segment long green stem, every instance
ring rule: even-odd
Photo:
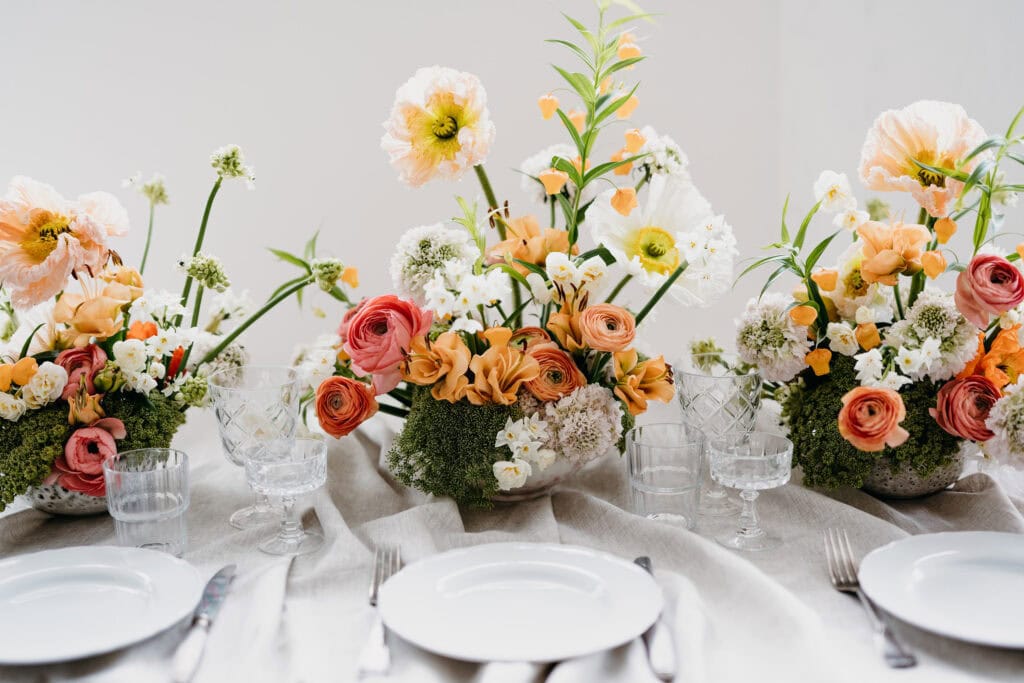
[[[898,280],[894,287],[894,294],[896,302],[897,310],[900,320],[906,319],[905,318],[904,312]]]
[[[605,303],[609,304],[613,302],[622,290],[633,277],[631,274],[626,274],[614,288],[606,299]]]
[[[209,195],[204,211],[199,231],[195,243],[192,254],[193,257],[198,254],[202,246],[205,236],[209,218],[214,200],[220,188],[223,178],[218,176]],[[187,306],[193,278],[187,275],[180,302],[183,307]],[[180,324],[181,317],[179,315],[178,320],[178,324]]]
[[[277,305],[308,285],[314,282],[314,277],[309,277],[280,292],[277,296],[273,297],[254,313],[248,317],[236,328],[231,332],[215,347],[204,356],[197,365],[197,367],[214,359],[229,345],[247,329],[259,319]]]
[[[199,285],[196,292],[195,302],[194,302],[191,321],[191,327],[197,327],[204,291],[204,286]]]
[[[488,215],[495,215],[495,224],[500,240],[505,241],[506,233],[505,224],[500,215],[498,202],[484,167],[477,164],[474,169],[489,205]],[[522,294],[518,281],[512,278],[513,310],[519,310],[522,303]],[[521,326],[521,316],[516,316],[513,322],[516,327]]]
[[[140,264],[139,271],[140,275],[144,274],[151,243],[154,221],[155,207],[155,203],[151,201],[150,203],[148,224],[146,240],[143,253]]]
[[[382,413],[388,414],[403,418],[408,417],[409,411],[404,409],[379,402],[378,405],[378,410]]]
[[[636,316],[635,321],[638,326],[641,323],[655,306],[668,291],[677,279],[681,276],[688,266],[688,263],[684,261],[668,278]]]
[[[549,197],[548,201],[550,213],[550,227],[556,227],[556,201],[553,197]]]
[[[924,288],[926,275],[923,270],[914,274],[911,279],[911,287],[907,302],[907,309],[911,308],[916,301],[918,296]],[[934,223],[934,219],[930,218],[926,210],[922,207],[919,212],[918,223],[926,226],[931,230]]]

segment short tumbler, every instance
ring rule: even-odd
[[[184,553],[187,535],[185,513],[190,503],[189,490],[188,459],[185,453],[172,449],[146,448],[123,452],[105,462],[103,466],[109,512],[114,519],[118,541],[122,545],[161,550],[180,557]]]
[[[627,432],[628,465],[634,513],[653,519],[676,522],[690,529],[695,527],[701,485],[703,480],[704,436],[697,428],[689,425],[670,423],[661,423],[635,427]]]

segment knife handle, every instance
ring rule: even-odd
[[[675,647],[672,632],[660,616],[648,633],[646,641],[650,666],[657,678],[662,681],[673,681],[677,670]]]
[[[196,618],[186,637],[179,645],[175,653],[172,664],[173,677],[174,683],[189,683],[195,675],[201,661],[210,626],[209,620],[201,616]]]

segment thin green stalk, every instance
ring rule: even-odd
[[[684,261],[669,277],[655,293],[648,302],[635,317],[635,321],[638,326],[641,323],[655,306],[668,291],[677,279],[681,276],[688,266],[688,263]]]
[[[401,408],[378,402],[378,410],[382,413],[388,414],[403,418],[408,417],[410,411]]]
[[[204,291],[205,288],[200,284],[196,292],[195,302],[193,308],[191,322],[191,327],[197,327]]]
[[[905,316],[902,302],[901,297],[900,289],[898,280],[894,287],[894,292],[899,319],[901,320],[905,319]]]
[[[488,215],[494,212],[496,219],[494,223],[496,227],[500,240],[504,241],[506,237],[506,231],[505,224],[499,213],[499,207],[497,199],[483,165],[475,165],[474,169],[489,205]],[[522,294],[518,280],[512,279],[513,309],[518,310],[522,303]],[[521,316],[517,316],[514,322],[516,327],[521,326]]]
[[[197,365],[197,367],[214,359],[229,345],[254,323],[277,305],[308,285],[314,282],[314,277],[309,277],[284,290],[267,302],[253,314],[247,318],[236,328],[231,332],[214,348],[205,355]]]
[[[548,200],[550,212],[550,227],[556,227],[556,201],[553,197],[549,197]]]
[[[151,201],[149,209],[149,217],[148,222],[147,235],[139,270],[140,275],[144,274],[151,242],[154,222],[155,207],[155,203]]]
[[[204,240],[209,218],[213,203],[222,183],[223,178],[218,176],[209,195],[204,211],[200,227],[192,254],[194,256],[199,253]],[[187,306],[193,278],[187,275],[180,302],[183,307]],[[176,324],[180,324],[181,316],[179,316]]]
[[[631,274],[626,274],[614,288],[606,299],[605,303],[609,304],[613,302],[618,295],[633,277]]]

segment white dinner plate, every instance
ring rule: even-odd
[[[460,660],[480,662],[500,661],[549,662],[590,654],[621,645],[641,635],[657,619],[663,604],[662,592],[649,574],[635,564],[609,554],[581,547],[551,544],[496,543],[449,551],[409,565],[381,586],[378,607],[386,626],[402,638],[429,651]]]
[[[868,554],[862,561],[859,574],[862,589],[879,606],[902,620],[941,635],[978,644],[1009,648],[1024,648],[1024,535],[994,532],[946,532],[914,536],[886,545]]]
[[[129,547],[93,546],[43,551],[0,560],[0,664],[38,664],[70,660],[105,653],[145,639],[171,626],[194,611],[205,585],[197,569],[184,561],[162,552]]]

